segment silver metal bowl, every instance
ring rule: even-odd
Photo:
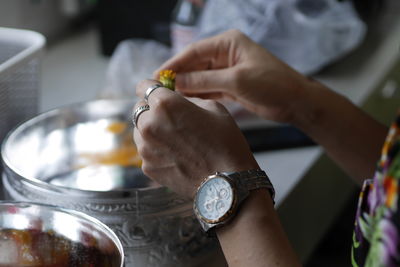
[[[185,266],[194,266],[218,252],[215,243],[204,235],[193,215],[191,202],[180,197],[166,188],[156,184],[149,179],[133,164],[136,159],[126,161],[125,149],[134,149],[130,119],[131,110],[134,104],[130,101],[118,100],[100,100],[64,107],[44,113],[22,124],[11,132],[2,143],[2,158],[4,167],[3,180],[6,196],[11,199],[22,201],[32,201],[50,204],[85,212],[107,224],[117,235],[123,244],[127,266]]]
[[[87,266],[122,267],[124,255],[122,245],[112,230],[98,220],[79,212],[41,204],[17,202],[0,202],[0,266],[74,266]]]

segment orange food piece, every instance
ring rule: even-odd
[[[135,145],[126,146],[104,153],[81,153],[79,156],[84,158],[90,162],[88,165],[96,164],[99,165],[118,165],[127,167],[130,166],[141,167],[142,161],[138,154]]]
[[[127,123],[125,122],[112,122],[106,129],[106,130],[114,134],[119,134],[123,133],[126,129],[127,127]]]
[[[127,130],[129,125],[125,122],[120,122],[116,121],[118,122],[113,122],[107,126],[105,130],[113,134],[117,135],[121,135],[122,141],[119,147],[108,151],[96,152],[80,153],[78,156],[78,163],[76,167],[78,169],[83,168],[94,165],[117,165],[121,166],[128,167],[132,166],[140,168],[142,164],[142,161],[139,155],[136,147],[133,141],[132,132]]]

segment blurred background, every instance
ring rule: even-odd
[[[6,127],[11,128],[23,119],[29,118],[40,112],[65,105],[101,98],[134,98],[135,82],[149,77],[157,66],[192,42],[234,28],[241,30],[297,70],[323,82],[335,90],[345,95],[379,120],[389,124],[397,107],[400,69],[398,61],[400,26],[400,3],[396,0],[356,0],[352,1],[320,0],[230,0],[148,0],[144,1],[124,0],[1,0],[0,5],[0,27],[26,29],[41,33],[46,39],[46,46],[40,57],[36,109],[11,122]],[[239,121],[260,161],[280,162],[264,166],[272,177],[292,177],[291,181],[275,178],[281,193],[278,208],[284,226],[306,266],[350,266],[350,243],[358,188],[343,173],[339,172],[315,145],[305,136],[290,127],[261,123],[253,118],[243,121]],[[315,182],[321,174],[330,176],[343,177],[332,185],[325,181]],[[322,183],[325,190],[323,200],[316,203],[318,183]],[[234,115],[237,107],[230,105],[230,109]],[[0,86],[4,79],[0,68]],[[3,36],[0,31],[0,44]],[[294,212],[301,209],[302,213]]]
[[[133,94],[134,82],[141,79],[153,68],[191,42],[234,28],[240,29],[293,67],[305,74],[313,74],[348,54],[360,46],[365,37],[366,29],[377,24],[376,20],[382,17],[383,0],[325,1],[301,0],[275,1],[254,0],[250,1],[204,0],[191,1],[171,0],[124,1],[88,0],[5,0],[0,3],[0,26],[33,30],[43,34],[47,39],[46,51],[43,63],[43,76],[41,89],[40,110],[45,110],[56,107],[62,104],[91,99],[100,95],[110,95]],[[123,40],[134,40],[123,45],[118,54],[113,54]],[[120,73],[125,71],[130,76],[139,77],[130,81]],[[135,52],[139,49],[145,49],[146,54]],[[153,51],[160,51],[155,59]],[[115,79],[124,80],[117,85]],[[146,42],[156,41],[152,46]],[[220,14],[220,9],[224,7],[224,13]],[[130,59],[120,59],[129,55]],[[113,55],[115,59],[110,63]]]

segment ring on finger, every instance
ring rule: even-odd
[[[155,90],[160,87],[164,87],[163,86],[162,84],[156,84],[151,86],[146,90],[145,94],[144,99],[147,103],[148,101],[148,99],[151,93]]]
[[[150,110],[150,106],[147,104],[140,106],[135,109],[133,113],[133,120],[132,118],[133,126],[136,127],[137,127],[137,124],[139,116],[145,111],[146,111]]]

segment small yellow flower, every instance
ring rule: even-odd
[[[176,74],[174,71],[170,70],[163,70],[159,72],[159,81],[167,88],[171,90],[175,90],[175,80]]]

